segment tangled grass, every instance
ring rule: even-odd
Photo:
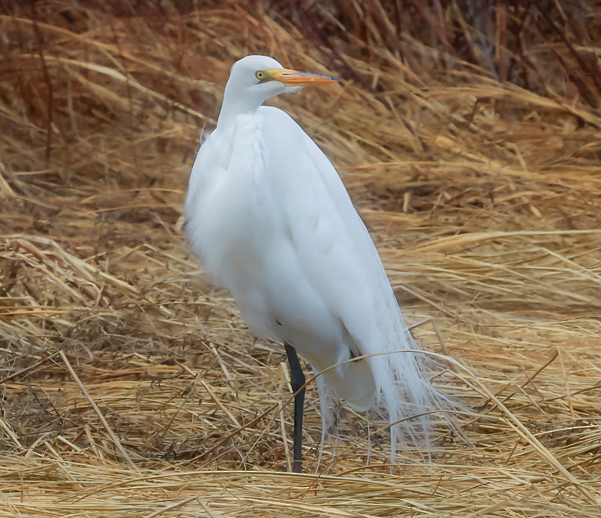
[[[0,391],[0,516],[249,516],[599,516],[601,424],[601,208],[598,9],[583,2],[522,3],[400,2],[219,2],[215,7],[184,2],[104,3],[55,1],[3,6],[0,18]],[[255,339],[242,323],[232,298],[203,279],[184,242],[182,206],[188,175],[202,128],[214,125],[231,63],[249,52],[270,54],[288,67],[343,75],[345,83],[272,101],[297,119],[336,165],[378,247],[407,320],[425,350],[446,354],[465,367],[450,363],[442,388],[480,414],[461,421],[464,443],[440,425],[432,463],[424,465],[412,444],[399,454],[394,473],[390,473],[385,429],[374,432],[368,464],[365,416],[340,408],[339,439],[328,443],[316,476],[321,424],[316,389],[310,384],[307,397],[305,475],[289,474],[291,411],[285,355],[280,345]]]

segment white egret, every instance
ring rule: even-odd
[[[342,182],[328,158],[291,117],[277,108],[261,106],[265,101],[280,94],[298,92],[303,86],[338,82],[338,78],[285,69],[276,60],[265,56],[246,56],[232,66],[216,128],[201,145],[192,170],[185,205],[187,235],[191,249],[199,257],[212,281],[229,289],[247,326],[258,336],[284,343],[291,368],[291,384],[295,393],[294,471],[301,472],[302,417],[305,379],[296,352],[309,362],[316,374],[342,362],[324,373],[325,380],[332,386],[336,395],[358,411],[366,411],[376,404],[386,409],[391,423],[402,422],[391,426],[393,459],[400,427],[412,438],[415,432],[410,417],[421,414],[416,420],[427,429],[428,420],[422,413],[438,409],[445,400],[433,387],[426,374],[420,353],[377,354],[401,350],[419,350],[406,326],[377,251]],[[323,383],[319,384],[324,424],[328,414]]]

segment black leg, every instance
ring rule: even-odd
[[[291,386],[294,393],[296,392],[294,410],[294,425],[293,456],[294,460],[293,467],[293,472],[298,473],[302,473],[302,432],[303,414],[305,391],[304,385],[305,383],[305,377],[296,352],[295,348],[285,343],[285,347],[291,371]]]

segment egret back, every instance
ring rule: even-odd
[[[345,327],[355,343],[360,344],[362,354],[370,356],[369,363],[376,390],[375,406],[385,407],[391,424],[399,423],[391,427],[391,458],[394,459],[397,439],[410,438],[419,443],[420,431],[424,434],[426,448],[429,454],[430,441],[431,413],[440,411],[445,421],[452,403],[432,385],[427,372],[436,366],[420,350],[408,329],[376,248],[364,224],[353,205],[346,189],[332,164],[314,142],[304,133],[304,140],[309,157],[320,177],[332,203],[343,225],[336,229],[334,240],[348,238],[354,245],[345,252],[330,256],[331,260],[347,266],[354,273],[344,280],[348,282],[340,291],[340,283],[329,288],[323,287],[330,295],[329,302],[343,321]],[[354,374],[352,361],[346,383],[354,383],[357,378]],[[331,264],[323,270],[336,270],[336,264]],[[355,268],[350,267],[352,262],[356,263]]]

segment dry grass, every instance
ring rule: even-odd
[[[457,3],[356,1],[314,5],[280,2],[269,12],[259,3],[183,8],[184,2],[98,4],[55,0],[25,8],[10,4],[0,17],[0,339],[2,410],[0,417],[0,516],[268,516],[599,516],[601,441],[601,235],[600,114],[598,108],[599,12],[585,3],[553,2],[547,22],[543,2],[500,4],[486,15]],[[266,53],[295,68],[342,73],[347,83],[273,101],[298,119],[337,166],[380,251],[409,323],[426,350],[447,353],[477,375],[477,380],[455,365],[443,388],[482,415],[462,422],[469,447],[441,428],[432,465],[424,465],[412,447],[400,454],[395,476],[389,473],[386,431],[376,432],[368,467],[365,417],[343,410],[338,443],[328,443],[318,476],[289,474],[290,397],[282,347],[255,339],[242,324],[232,299],[203,280],[182,236],[182,202],[201,127],[214,125],[230,64],[246,53]],[[315,470],[320,434],[319,404],[313,384],[307,397],[306,467]]]

